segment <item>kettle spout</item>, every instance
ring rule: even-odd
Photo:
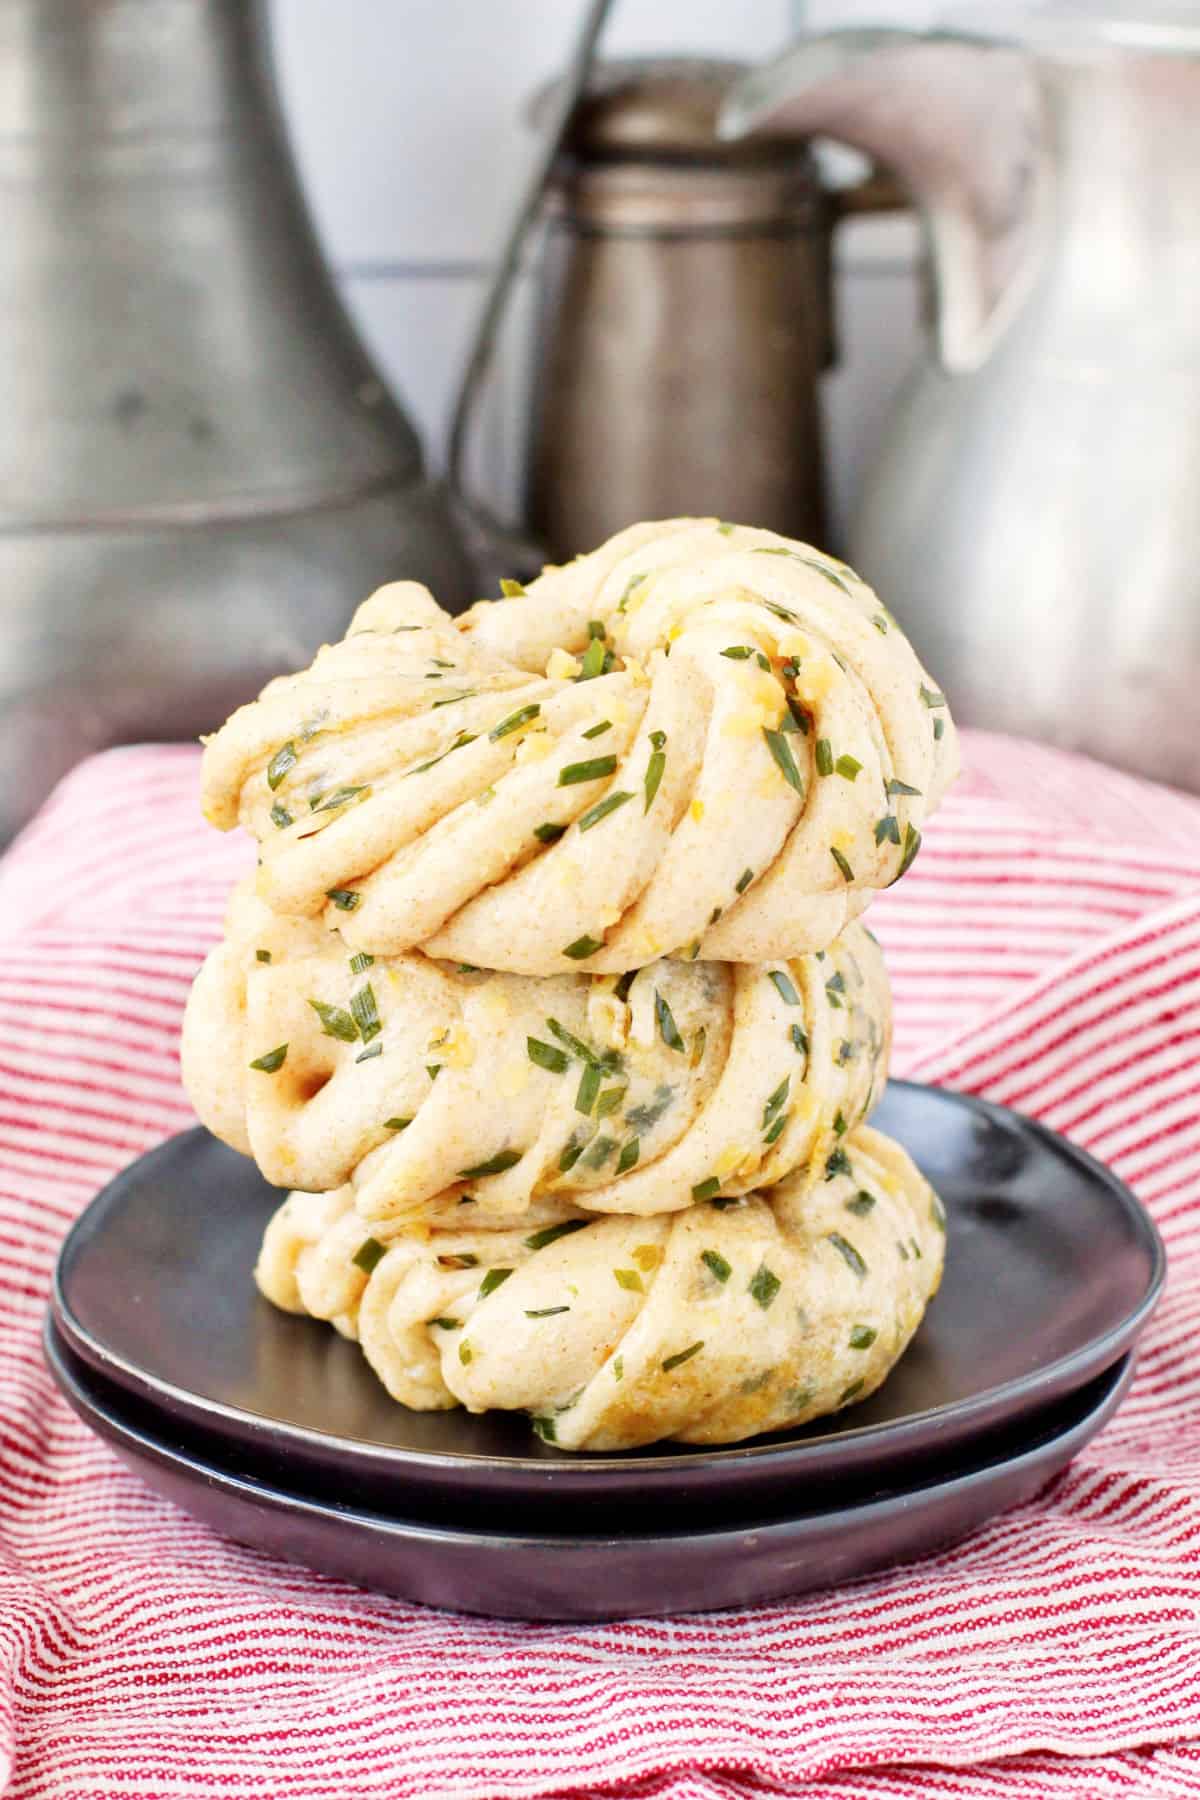
[[[1041,93],[1027,59],[1016,49],[953,35],[864,28],[839,30],[805,40],[737,82],[726,99],[718,126],[723,137],[735,139],[760,133],[826,136],[861,150],[894,172],[914,196],[927,227],[935,272],[938,348],[944,367],[955,372],[979,366],[1026,294],[1038,257],[1050,170]]]

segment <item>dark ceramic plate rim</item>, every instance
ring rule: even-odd
[[[154,1406],[170,1405],[178,1413],[209,1429],[235,1427],[234,1435],[349,1456],[358,1464],[397,1470],[477,1471],[495,1468],[552,1483],[612,1471],[629,1476],[701,1474],[714,1467],[787,1458],[799,1464],[835,1454],[849,1465],[877,1453],[902,1453],[915,1437],[923,1443],[935,1429],[956,1441],[1015,1415],[1028,1414],[1079,1387],[1114,1363],[1132,1347],[1161,1297],[1166,1271],[1165,1248],[1153,1220],[1126,1184],[1094,1156],[1038,1121],[995,1102],[949,1088],[893,1079],[888,1085],[901,1090],[930,1091],[997,1124],[1013,1122],[1074,1164],[1118,1206],[1147,1254],[1150,1271],[1143,1299],[1117,1325],[1074,1351],[1042,1367],[971,1396],[893,1420],[805,1438],[783,1438],[695,1451],[677,1450],[667,1455],[574,1453],[559,1460],[435,1450],[422,1451],[328,1433],[207,1398],[146,1374],[104,1345],[71,1318],[62,1287],[62,1269],[92,1207],[110,1191],[107,1184],[73,1224],[60,1249],[52,1279],[49,1316],[69,1348],[89,1367]],[[196,1126],[143,1154],[113,1179],[120,1180],[134,1167],[154,1160],[182,1138],[204,1133]]]
[[[738,1518],[736,1522],[666,1531],[556,1534],[544,1530],[495,1532],[470,1526],[437,1525],[357,1504],[334,1502],[251,1475],[236,1472],[194,1450],[173,1445],[126,1421],[110,1401],[99,1399],[87,1390],[86,1375],[70,1368],[70,1347],[61,1348],[52,1318],[45,1319],[42,1345],[48,1366],[63,1395],[85,1422],[104,1421],[98,1433],[124,1443],[160,1465],[183,1470],[242,1497],[334,1521],[361,1524],[433,1546],[469,1543],[500,1553],[514,1541],[555,1550],[620,1548],[626,1551],[698,1539],[715,1546],[751,1533],[758,1538],[820,1529],[851,1514],[856,1521],[885,1516],[896,1509],[968,1489],[990,1474],[1016,1472],[1066,1442],[1079,1442],[1072,1456],[1110,1420],[1125,1399],[1136,1368],[1132,1352],[1095,1376],[1092,1383],[1099,1391],[1085,1412],[1057,1429],[1034,1426],[1032,1442],[1007,1454],[986,1451],[967,1467],[946,1475],[924,1469],[912,1484],[895,1483],[881,1496],[791,1511],[777,1510],[775,1516]]]

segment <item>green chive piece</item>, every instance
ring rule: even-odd
[[[740,895],[744,893],[754,879],[753,869],[747,868],[743,872],[736,885],[736,892]]]
[[[526,589],[520,581],[508,578],[502,578],[500,582],[501,593],[503,597],[509,598],[514,597],[523,597],[526,593]]]
[[[556,1019],[548,1017],[546,1023],[548,1029],[571,1053],[585,1063],[599,1062],[600,1060],[589,1045],[564,1028]]]
[[[365,952],[357,952],[349,959],[349,966],[352,973],[360,974],[374,964],[375,958],[372,954]]]
[[[860,761],[848,753],[844,753],[838,757],[834,766],[837,773],[847,780],[853,781],[861,770],[863,766]]]
[[[668,1357],[661,1362],[661,1367],[664,1372],[669,1372],[687,1362],[704,1348],[704,1341],[700,1340],[693,1343],[683,1350]]]
[[[603,637],[593,635],[581,660],[581,668],[576,680],[582,682],[595,678],[604,672],[606,661],[610,654],[607,649]]]
[[[428,1321],[428,1325],[446,1330],[460,1329],[461,1321],[447,1316],[438,1316]]]
[[[852,1173],[852,1167],[847,1152],[839,1146],[831,1153],[826,1162],[824,1180],[829,1181],[840,1175]]]
[[[783,721],[781,728],[785,730],[795,730],[805,736],[809,735],[811,727],[811,721],[808,714],[795,696],[787,696],[788,718]]]
[[[773,1116],[786,1101],[790,1090],[790,1074],[778,1086],[769,1097],[765,1104],[762,1119],[762,1124],[764,1128],[770,1123]]]
[[[383,1043],[378,1040],[368,1045],[355,1059],[356,1065],[383,1055]]]
[[[784,970],[777,969],[769,971],[769,978],[785,1004],[794,1006],[800,1004],[800,997],[795,986],[790,977]]]
[[[867,1276],[867,1265],[856,1247],[838,1232],[827,1233],[828,1240],[860,1280]]]
[[[734,524],[721,521],[716,526],[716,531],[721,535],[730,536],[736,528]]]
[[[573,785],[603,778],[613,773],[617,765],[617,757],[611,754],[564,766],[559,772],[557,785],[562,786]]]
[[[910,823],[906,826],[904,842],[900,864],[895,880],[899,879],[909,870],[921,847],[922,840],[920,832]]]
[[[524,1241],[525,1247],[531,1251],[537,1252],[564,1237],[584,1229],[591,1222],[587,1220],[568,1220],[544,1228],[528,1237]]]
[[[748,1291],[757,1304],[765,1311],[771,1306],[781,1288],[781,1281],[765,1263],[761,1263],[748,1285]]]
[[[412,1122],[412,1117],[403,1117],[395,1116],[384,1121],[384,1128],[394,1132],[403,1132]]]
[[[770,730],[764,727],[763,735],[772,756],[781,773],[792,788],[803,797],[804,785],[786,737],[781,730]]]
[[[431,1081],[435,1081],[440,1073],[443,1065],[439,1064],[434,1064],[430,1065],[425,1065],[427,1073]]]
[[[653,749],[648,761],[644,778],[644,814],[648,812],[658,791],[665,768],[666,759],[664,750],[660,747]],[[655,737],[663,737],[662,733],[654,733]]]
[[[565,1304],[545,1308],[531,1310],[525,1309],[525,1317],[533,1319],[540,1319],[564,1313],[570,1310],[570,1306]]]
[[[349,912],[354,910],[359,906],[361,899],[361,894],[353,890],[337,888],[326,891],[326,897],[340,910]]]
[[[623,1357],[618,1356],[613,1360],[612,1367],[614,1380],[619,1381],[623,1379],[624,1371]]]
[[[353,1017],[343,1009],[310,998],[308,1002],[321,1020],[323,1034],[348,1043],[357,1043],[359,1034],[358,1027]]]
[[[387,1246],[375,1238],[369,1236],[362,1244],[352,1260],[353,1264],[367,1275],[371,1274],[387,1252]]]
[[[722,657],[734,660],[749,660],[755,653],[751,646],[738,645],[728,647],[720,653]]]
[[[567,826],[560,824],[548,822],[535,826],[533,834],[542,843],[549,844],[558,841],[565,833]]]
[[[859,1350],[869,1349],[876,1340],[878,1334],[875,1328],[861,1324],[856,1324],[851,1330],[849,1338],[849,1344],[851,1348]]]
[[[273,791],[277,789],[286,775],[298,760],[298,754],[293,741],[287,741],[272,757],[267,768],[267,779],[269,788]]]
[[[818,774],[824,777],[832,775],[834,767],[834,762],[830,740],[826,738],[818,738],[815,747],[815,764]]]
[[[841,996],[845,993],[845,979],[841,970],[835,970],[834,974],[828,979],[825,985],[827,996],[831,1005],[840,1008],[842,1004]]]
[[[837,1136],[844,1136],[848,1128],[847,1122],[840,1108],[834,1115],[833,1128]]]
[[[578,827],[581,833],[588,830],[633,798],[633,793],[625,791],[619,791],[608,795],[585,812],[578,821]]]
[[[854,872],[848,861],[841,851],[834,846],[830,846],[830,853],[843,877],[844,881],[848,884],[854,882]]]
[[[715,1250],[707,1249],[701,1253],[701,1260],[721,1285],[727,1282],[732,1272],[732,1268],[728,1261]]]
[[[488,1270],[485,1274],[479,1288],[479,1298],[482,1300],[498,1289],[511,1275],[514,1270],[510,1267],[496,1267]]]
[[[887,814],[877,820],[874,829],[875,845],[880,846],[885,840],[899,846],[901,841],[898,819],[894,814]]]
[[[603,940],[584,935],[562,950],[562,955],[574,960],[583,960],[595,954],[599,949],[603,948]]]
[[[627,1091],[627,1085],[622,1085],[603,1090],[599,1096],[596,1107],[596,1114],[598,1118],[608,1117],[619,1109]]]
[[[350,998],[350,1011],[364,1044],[368,1043],[382,1031],[382,1025],[378,1015],[373,989],[368,982]]]
[[[886,635],[888,631],[888,624],[886,619],[881,614],[877,614],[872,617],[872,623],[881,634]]]
[[[944,734],[945,722],[944,716],[939,716],[933,720],[933,735],[934,741],[940,741]]]
[[[569,1059],[564,1052],[529,1035],[527,1039],[527,1053],[530,1060],[538,1066],[550,1072],[561,1073],[569,1067]]]
[[[584,1148],[585,1140],[577,1141],[573,1136],[564,1147],[559,1157],[558,1168],[561,1173],[569,1172],[578,1160]]]
[[[930,709],[945,707],[946,703],[945,696],[937,690],[930,689],[923,682],[919,688],[920,696],[925,706]]]
[[[460,1363],[465,1366],[469,1365],[473,1359],[474,1352],[472,1347],[467,1340],[461,1340],[458,1348],[458,1352]]]
[[[543,1441],[553,1444],[557,1442],[557,1432],[556,1421],[552,1416],[544,1415],[531,1415],[530,1420],[531,1426],[534,1431]]]
[[[862,1390],[865,1385],[865,1378],[859,1378],[847,1386],[840,1395],[838,1405],[844,1404],[855,1398]]]
[[[438,764],[453,752],[468,745],[476,740],[476,734],[460,732],[454,741],[447,749],[411,770],[408,774],[413,774],[425,772]]]
[[[602,1134],[594,1139],[585,1152],[582,1161],[584,1166],[591,1169],[599,1169],[617,1147],[615,1138]]]
[[[253,1070],[272,1074],[276,1072],[284,1065],[289,1045],[284,1043],[251,1062],[248,1066]]]
[[[891,779],[887,781],[885,790],[888,796],[901,796],[920,797],[922,791],[897,779]]]
[[[533,702],[519,709],[501,721],[489,731],[489,741],[498,741],[530,722],[540,714],[540,703]]]
[[[768,1146],[773,1145],[782,1134],[790,1120],[791,1116],[790,1110],[780,1114],[766,1131],[764,1135],[764,1144]]]
[[[461,1270],[475,1267],[478,1263],[478,1255],[468,1252],[444,1253],[437,1255],[436,1260],[439,1266],[444,1269]]]
[[[944,1234],[946,1230],[946,1215],[944,1206],[939,1196],[933,1192],[931,1199],[930,1217],[935,1228]]]
[[[270,817],[275,826],[279,829],[284,829],[294,823],[293,815],[280,802],[276,802],[271,806]]]
[[[640,1273],[633,1269],[622,1269],[614,1268],[613,1272],[615,1280],[622,1289],[630,1292],[645,1293],[645,1288]]]
[[[582,733],[583,738],[588,740],[596,738],[611,729],[613,723],[606,718]]]
[[[617,608],[618,613],[625,613],[628,602],[634,591],[646,577],[646,572],[639,572],[631,577],[627,583]]]
[[[865,1216],[873,1210],[876,1204],[876,1198],[866,1190],[861,1190],[845,1202],[846,1209],[856,1216]]]
[[[270,964],[272,960],[271,951],[259,948],[255,953],[256,961],[261,964]]]
[[[603,1077],[599,1066],[594,1063],[588,1063],[583,1070],[575,1100],[575,1110],[586,1116],[590,1115],[595,1105]]]
[[[670,1007],[664,996],[656,989],[655,994],[655,1014],[660,1034],[665,1044],[674,1051],[684,1054],[686,1049],[683,1039],[678,1030]]]
[[[621,1150],[616,1167],[616,1174],[621,1175],[627,1172],[637,1164],[640,1153],[640,1139],[635,1136],[627,1140]]]
[[[694,1185],[691,1190],[693,1200],[699,1202],[712,1199],[720,1193],[721,1183],[720,1179],[714,1175]]]
[[[793,1025],[790,1029],[791,1040],[797,1052],[805,1056],[810,1055],[810,1047],[807,1035],[799,1025]]]
[[[516,1165],[521,1159],[523,1152],[513,1149],[506,1149],[496,1153],[485,1161],[472,1167],[460,1170],[457,1175],[458,1179],[471,1180],[505,1172]]]
[[[311,812],[318,813],[337,810],[346,805],[359,796],[370,793],[370,787],[360,785],[342,787],[325,796],[320,797],[317,801],[311,804]]]

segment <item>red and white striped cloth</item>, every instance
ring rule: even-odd
[[[249,849],[208,832],[197,816],[197,754],[182,747],[111,751],[76,770],[0,867],[0,1788],[15,1796],[379,1796],[384,1800],[617,1795],[633,1800],[742,1800],[778,1792],[824,1800],[963,1795],[976,1800],[1200,1796],[1200,849],[1200,803],[1054,752],[973,733],[966,775],[933,826],[912,874],[871,912],[889,953],[897,997],[897,1071],[978,1091],[1036,1114],[1113,1164],[1153,1210],[1172,1251],[1170,1290],[1147,1337],[1135,1387],[1115,1423],[1039,1498],[950,1552],[843,1590],[757,1610],[574,1628],[493,1622],[431,1612],[310,1574],[220,1540],[147,1491],[69,1413],[44,1370],[37,1342],[52,1260],[68,1222],[114,1170],[192,1117],[177,1082],[176,1039],[186,988]]]

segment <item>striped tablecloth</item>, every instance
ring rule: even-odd
[[[108,752],[76,770],[0,866],[0,1790],[18,1796],[498,1797],[620,1794],[638,1800],[723,1800],[778,1793],[830,1800],[875,1796],[1200,1796],[1200,803],[1024,743],[969,733],[966,775],[931,828],[913,873],[870,914],[889,953],[897,999],[896,1071],[977,1091],[1037,1115],[1114,1165],[1153,1210],[1173,1255],[1168,1294],[1148,1336],[1133,1393],[1114,1423],[1036,1501],[938,1557],[832,1593],[752,1611],[573,1628],[447,1616],[353,1589],[223,1542],[147,1491],[70,1414],[45,1373],[37,1342],[53,1256],[69,1220],[120,1165],[192,1119],[178,1083],[176,1038],[187,985],[250,852],[200,824],[195,751],[154,747]]]

